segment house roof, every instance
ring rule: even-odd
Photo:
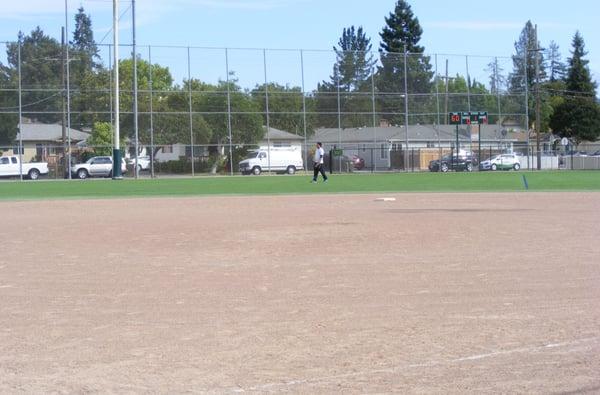
[[[284,131],[271,127],[270,126],[268,133],[264,136],[263,140],[267,140],[267,138],[270,140],[291,140],[296,141],[303,140],[303,136],[300,136]]]
[[[317,129],[314,135],[311,139],[312,142],[320,141],[326,143],[334,144],[340,141],[343,143],[370,143],[386,141],[405,141],[406,135],[404,126],[391,126],[389,127],[369,127],[340,129],[336,128],[325,128]],[[429,125],[409,125],[408,130],[408,139],[413,142],[422,141],[436,141],[438,140],[446,142],[456,140],[456,126],[450,125]],[[514,132],[497,125],[481,125],[481,137],[482,141],[517,141],[522,140],[523,131]],[[475,126],[470,130],[465,126],[459,126],[459,139],[463,140],[470,139],[471,134],[477,134],[479,130]]]
[[[25,123],[21,123],[21,129],[23,134],[22,139],[24,141],[62,141],[62,125],[58,124]],[[70,128],[70,136],[71,140],[77,142],[86,140],[91,134]],[[17,141],[21,139],[20,133],[17,133],[15,140]],[[67,135],[69,135],[69,129],[67,129]]]

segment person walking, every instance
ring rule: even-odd
[[[316,142],[316,148],[315,153],[313,158],[314,166],[314,174],[312,182],[316,184],[319,172],[321,173],[324,182],[327,182],[328,178],[325,172],[323,167],[324,163],[324,155],[325,153],[321,142]]]

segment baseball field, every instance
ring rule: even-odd
[[[332,176],[328,183],[310,184],[307,176],[203,177],[190,179],[11,182],[0,182],[0,393],[339,393],[600,393],[600,172],[508,172],[461,174],[399,174]]]

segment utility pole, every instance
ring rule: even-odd
[[[444,114],[448,114],[448,104],[449,96],[448,98],[449,89],[448,84],[449,86],[448,67],[448,59],[446,59],[445,66],[445,107]],[[446,115],[446,119],[445,124],[448,124],[448,120]]]
[[[539,62],[539,53],[541,49],[539,47],[537,31],[537,23],[535,26],[535,59],[536,85],[536,120],[535,124],[536,134],[537,165],[537,170],[541,170],[541,154],[540,145],[541,123],[540,109],[541,105],[540,101],[539,80],[540,67]]]

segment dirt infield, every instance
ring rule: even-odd
[[[330,393],[334,392],[507,393],[600,392],[600,193],[411,194],[261,197],[232,197],[0,202],[0,241],[0,393],[81,392],[229,393],[244,392]],[[396,202],[375,202],[377,196],[394,196]]]

